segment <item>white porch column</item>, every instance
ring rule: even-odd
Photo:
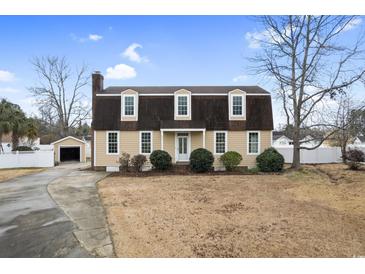
[[[203,148],[205,148],[205,128],[203,131]]]
[[[161,150],[164,150],[164,141],[163,140],[164,132],[165,131],[161,130]]]

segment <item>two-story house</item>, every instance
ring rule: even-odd
[[[241,166],[253,167],[257,156],[265,149],[271,146],[273,123],[271,99],[270,93],[257,86],[137,86],[103,87],[103,76],[97,72],[92,75],[92,165],[97,170],[103,170],[114,171],[119,169],[119,158],[124,151],[132,156],[139,154],[144,154],[148,157],[152,151],[160,149],[168,152],[171,156],[174,163],[188,163],[191,151],[198,148],[206,148],[214,154],[215,158],[214,167],[218,169],[222,168],[219,157],[227,151],[238,151],[243,157]]]

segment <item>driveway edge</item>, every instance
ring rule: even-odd
[[[74,171],[62,178],[57,179],[53,181],[46,187],[49,194],[55,202],[63,211],[68,218],[74,223],[76,228],[73,232],[74,236],[85,249],[93,255],[97,257],[115,257],[113,243],[110,236],[110,232],[105,215],[105,210],[101,202],[97,187],[97,183],[108,175],[107,173],[90,171]]]

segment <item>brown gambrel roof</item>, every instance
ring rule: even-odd
[[[235,89],[239,89],[244,91],[249,94],[268,94],[270,93],[258,86],[133,86],[113,87],[113,86],[105,89],[102,93],[113,94],[118,94],[128,89],[131,89],[139,93],[146,94],[171,94],[181,89],[185,89],[189,91],[194,94],[194,93],[215,94],[224,93],[226,94],[231,91]]]
[[[273,124],[271,100],[270,96],[256,95],[251,95],[246,97],[246,121],[229,121],[228,100],[228,95],[203,95],[205,96],[195,95],[191,97],[192,103],[192,121],[174,121],[174,96],[139,96],[139,106],[138,121],[131,122],[121,121],[121,96],[96,96],[94,104],[93,127],[96,130],[159,130],[163,128],[206,128],[206,130],[273,130]],[[211,87],[209,92],[206,88],[198,89],[201,87],[178,87],[140,87],[140,89],[135,87],[119,87],[117,93],[130,88],[141,93],[147,93],[148,89],[152,93],[159,94],[172,92],[182,88],[186,89],[194,93],[213,93],[226,93],[238,87]],[[254,87],[249,93],[247,88],[241,87],[240,89],[244,90],[248,93],[269,94],[268,92],[258,87]],[[111,93],[112,88],[108,88],[103,93]]]

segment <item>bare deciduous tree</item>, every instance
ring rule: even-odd
[[[342,159],[345,164],[346,160],[346,153],[347,147],[350,141],[357,136],[360,132],[359,128],[357,124],[359,114],[365,108],[365,104],[362,102],[357,104],[354,99],[348,94],[341,94],[336,102],[336,106],[333,107],[333,112],[332,112],[334,127],[336,131],[333,136],[336,145],[340,146],[341,149]]]
[[[262,49],[256,57],[252,58],[254,72],[268,75],[277,85],[278,95],[282,102],[287,124],[293,124],[293,159],[292,168],[300,168],[300,149],[314,149],[321,145],[323,141],[335,132],[330,133],[320,140],[316,146],[309,148],[301,145],[300,138],[300,133],[302,129],[322,128],[323,129],[332,127],[328,123],[316,120],[315,116],[320,118],[324,101],[346,91],[350,87],[359,81],[365,76],[364,53],[362,47],[362,36],[353,43],[349,41],[340,44],[339,41],[342,35],[351,28],[356,17],[352,16],[280,16],[274,17],[266,16],[261,18],[266,30],[258,39]]]
[[[80,121],[84,121],[89,115],[91,110],[89,106],[85,105],[86,97],[81,91],[83,87],[87,85],[88,81],[86,66],[83,65],[80,69],[73,71],[65,58],[53,57],[36,57],[31,62],[39,77],[39,84],[29,89],[32,94],[36,99],[36,103],[43,118],[51,123],[59,127],[61,136],[68,136],[70,128],[78,125]]]

